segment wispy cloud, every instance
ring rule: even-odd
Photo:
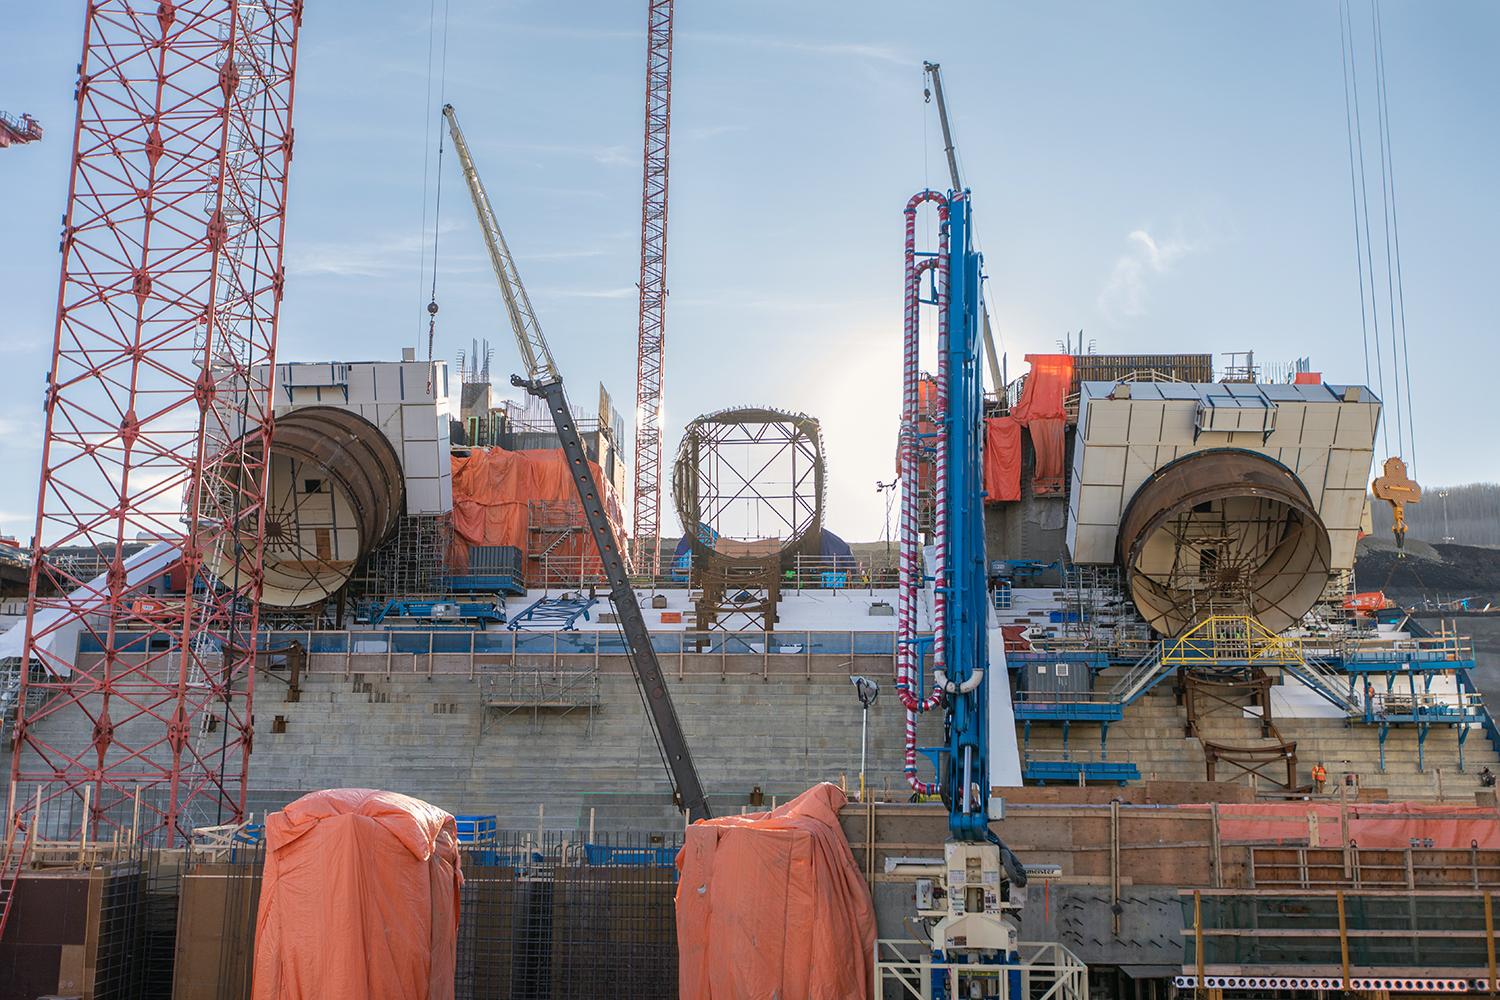
[[[766,50],[792,52],[818,56],[851,58],[892,64],[907,67],[917,65],[918,60],[889,46],[834,40],[809,40],[749,34],[685,31],[678,34],[683,40],[712,43]]]
[[[595,248],[580,248],[541,252],[532,252],[525,255],[528,262],[562,261],[597,257],[605,255],[606,250]]]
[[[47,344],[39,337],[28,337],[17,334],[0,334],[0,353],[28,353],[42,350]]]
[[[636,286],[626,286],[622,287],[596,289],[586,288],[538,288],[533,290],[532,294],[539,298],[568,299],[621,299],[637,297],[638,293]]]
[[[412,273],[431,245],[431,235],[385,233],[362,239],[292,243],[287,250],[287,269],[292,275],[364,278],[383,278]],[[477,269],[482,262],[479,256],[470,252],[456,253],[444,250],[441,269],[446,273]],[[455,222],[444,221],[439,229],[440,237],[467,227]]]
[[[681,131],[680,136],[690,140],[700,140],[715,137],[721,135],[748,131],[748,126],[735,124],[721,124],[712,126],[685,129]]]
[[[532,143],[500,143],[484,143],[487,148],[505,151],[559,156],[588,159],[605,166],[638,165],[639,153],[634,154],[624,145],[562,144]]]
[[[1184,237],[1158,238],[1144,228],[1133,230],[1127,237],[1127,250],[1116,259],[1098,299],[1099,309],[1111,320],[1138,318],[1146,313],[1152,281],[1169,273],[1182,258],[1199,250],[1200,246]]]

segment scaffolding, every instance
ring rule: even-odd
[[[447,555],[452,536],[450,515],[423,515],[400,516],[395,530],[388,539],[372,550],[351,581],[350,592],[367,601],[386,600],[398,597],[441,596],[447,593]]]

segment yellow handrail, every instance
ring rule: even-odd
[[[1206,662],[1243,661],[1253,664],[1300,664],[1305,662],[1301,639],[1281,636],[1267,628],[1252,616],[1210,616],[1182,635],[1164,643],[1162,661],[1173,666],[1201,665]]]

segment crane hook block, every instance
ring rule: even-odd
[[[1390,504],[1393,511],[1393,532],[1399,556],[1404,556],[1404,544],[1407,528],[1404,514],[1406,505],[1418,503],[1421,498],[1421,487],[1409,476],[1405,461],[1398,457],[1390,457],[1384,462],[1383,473],[1372,482],[1372,492],[1375,497]]]

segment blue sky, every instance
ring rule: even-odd
[[[1014,376],[1026,351],[1050,351],[1064,331],[1081,329],[1104,352],[1255,350],[1259,359],[1284,363],[1304,354],[1333,381],[1364,380],[1336,2],[825,3],[680,0],[674,72],[666,422],[674,434],[696,414],[735,404],[771,404],[822,418],[830,468],[829,526],[853,540],[878,537],[885,514],[873,483],[889,476],[899,390],[901,207],[915,189],[947,185],[935,117],[921,99],[921,60],[941,61],[991,282],[992,309]],[[628,416],[633,394],[645,9],[640,3],[451,0],[445,95],[454,103],[575,400],[588,407],[602,379]],[[300,55],[281,358],[390,358],[425,336],[423,271],[424,157],[436,144],[436,95],[427,103],[427,3],[309,2]],[[1500,7],[1485,2],[1386,2],[1383,13],[1419,478],[1429,485],[1500,478],[1488,406],[1497,368],[1493,241],[1499,228],[1500,88],[1492,56],[1500,31]],[[7,16],[0,108],[37,115],[51,130],[43,143],[0,151],[0,272],[7,278],[0,337],[0,531],[30,536],[57,276],[57,232],[66,194],[73,86],[84,4],[29,4]],[[502,377],[515,353],[451,154],[444,166],[437,353],[450,359],[474,337],[490,339]],[[1373,137],[1366,126],[1373,196],[1379,194]],[[1383,258],[1378,205],[1372,204],[1377,256]],[[1356,3],[1356,25],[1368,32],[1368,9]]]

